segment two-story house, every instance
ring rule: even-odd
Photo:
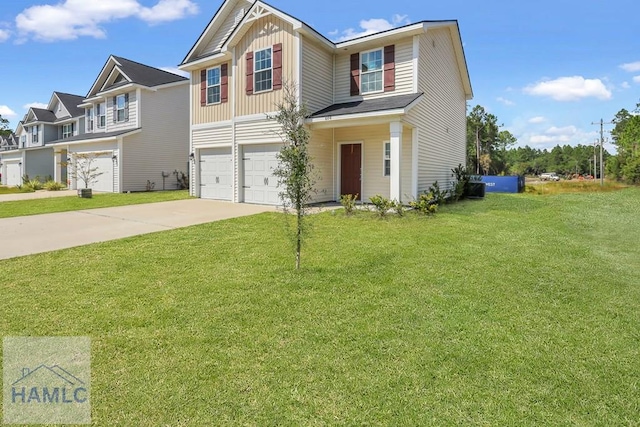
[[[23,119],[18,125],[15,132],[18,144],[17,151],[1,153],[3,178],[3,184],[12,186],[21,184],[24,177],[45,179],[54,178],[56,167],[54,163],[54,148],[51,144],[57,140],[69,138],[84,133],[84,111],[77,106],[85,97],[54,91],[46,108],[39,108],[31,107]],[[65,168],[57,168],[62,173],[66,173]]]
[[[72,190],[84,186],[73,171],[81,157],[91,160],[91,169],[95,169],[96,180],[89,186],[96,192],[118,192],[172,189],[177,189],[177,181],[173,171],[188,173],[188,150],[189,106],[188,79],[147,65],[112,55],[106,62],[86,96],[77,103],[82,110],[82,134],[68,138],[63,137],[53,142],[55,153],[56,179],[62,175],[61,165],[68,164],[70,168],[68,184]]]
[[[276,155],[282,146],[277,123],[268,119],[283,99],[282,85],[288,81],[297,87],[300,104],[304,103],[312,113],[307,122],[312,135],[309,147],[315,166],[316,202],[335,201],[343,194],[358,194],[365,202],[376,193],[406,203],[437,181],[446,189],[452,181],[451,169],[466,161],[466,101],[472,98],[472,90],[457,21],[425,21],[339,43],[332,42],[301,21],[261,1],[226,0],[186,56],[180,68],[191,73],[191,124],[192,194],[199,197],[256,203],[277,204],[279,189],[271,172],[277,164]]]

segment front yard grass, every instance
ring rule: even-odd
[[[12,187],[2,186],[0,184],[0,195],[7,194],[11,194],[28,193],[33,192],[33,190],[25,188]]]
[[[96,194],[90,199],[86,199],[75,196],[51,198],[2,202],[0,197],[0,218],[4,218],[21,216],[99,208],[111,207],[169,201],[187,199],[190,197],[187,190],[182,190],[178,191],[164,191],[123,194],[102,193]]]
[[[606,193],[538,196],[490,194],[486,200],[447,205],[433,218],[415,217],[375,219],[363,212],[351,217],[329,212],[312,217],[312,236],[303,250],[302,271],[294,272],[292,246],[283,232],[282,214],[270,213],[0,262],[0,330],[3,336],[90,336],[92,340],[92,412],[94,425],[126,426],[261,425],[519,425],[637,425],[640,418],[640,249],[637,216],[640,211],[640,188]]]

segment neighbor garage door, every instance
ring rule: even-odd
[[[114,164],[111,153],[103,155],[97,156],[91,156],[86,159],[81,159],[77,160],[79,168],[86,167],[86,162],[90,161],[89,170],[96,170],[92,175],[97,175],[89,185],[92,190],[96,192],[114,192],[114,176],[113,174]],[[80,178],[82,174],[78,171],[77,182],[77,188],[84,188],[86,183]]]
[[[21,165],[17,162],[6,162],[6,172],[7,176],[6,180],[7,186],[16,186],[22,184],[21,173],[20,174],[21,169]]]
[[[200,150],[200,197],[205,199],[232,200],[232,189],[233,177],[232,158],[231,147],[227,148],[218,148],[204,149]]]
[[[279,190],[277,184],[277,179],[273,174],[274,169],[278,166],[278,161],[276,156],[280,149],[279,145],[252,145],[243,147],[243,178],[244,200],[246,203],[267,204],[274,205],[279,203]]]

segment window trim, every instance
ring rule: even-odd
[[[104,102],[96,104],[96,115],[95,113],[96,121],[96,128],[99,129],[104,129],[106,126],[106,102]],[[102,115],[100,109],[102,106]]]
[[[206,69],[206,85],[205,83],[206,91],[206,105],[217,105],[222,103],[222,66],[217,66]],[[216,86],[219,87],[219,100],[216,102],[209,102],[209,88],[215,88]],[[219,70],[219,76],[218,83],[213,85],[209,85],[209,72],[217,69]]]
[[[39,142],[39,126],[37,125],[32,125],[30,131],[31,129],[30,135],[31,133],[31,144],[34,144]]]
[[[383,177],[390,177],[391,175],[391,145],[390,141],[383,141],[383,168],[382,166],[383,173]],[[389,153],[387,158],[387,145],[389,148],[388,153]],[[388,163],[388,168],[389,172],[387,175],[387,161]]]
[[[86,109],[85,123],[86,131],[91,133],[94,129],[95,125],[95,114],[94,107],[92,107]]]
[[[253,94],[261,93],[265,93],[273,90],[274,83],[273,80],[273,46],[271,46],[266,48],[254,51],[253,54]],[[270,82],[270,86],[268,89],[260,90],[256,90],[257,86],[257,78],[258,74],[266,71],[271,71]],[[270,67],[258,70],[257,65],[259,61],[257,59],[258,53],[269,50],[270,52]]]
[[[123,123],[127,121],[126,118],[126,111],[127,107],[126,102],[126,94],[118,94],[120,95],[116,95],[116,106],[115,104],[116,123]],[[123,99],[123,107],[121,108],[118,107],[120,97],[121,98]],[[122,120],[120,120],[119,113],[121,110],[123,113]]]
[[[359,69],[359,83],[360,95],[367,95],[380,93],[384,93],[384,47],[378,48],[360,52]],[[381,66],[379,70],[371,71],[366,71],[366,72],[362,70],[363,60],[363,55],[370,53],[380,51],[381,55]],[[362,82],[362,77],[366,74],[378,73],[377,72],[381,73],[381,90],[369,91],[365,92]]]
[[[66,139],[72,137],[74,132],[74,128],[73,123],[67,123],[62,125],[62,139]],[[68,126],[69,131],[67,132],[65,132],[65,128],[67,128]]]

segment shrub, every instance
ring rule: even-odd
[[[355,211],[358,195],[358,194],[353,195],[351,194],[344,194],[346,195],[341,195],[340,200],[340,202],[344,209],[346,215],[348,216],[352,215]]]
[[[420,195],[419,199],[413,201],[408,204],[418,212],[425,215],[430,215],[435,214],[438,208],[438,204],[432,193],[430,193]]]
[[[33,190],[33,191],[40,190],[43,188],[43,185],[38,178],[27,181],[24,185],[24,186]]]
[[[432,198],[435,199],[436,203],[439,204],[445,204],[447,200],[448,196],[448,192],[446,190],[442,190],[440,189],[438,181],[435,181],[428,191],[427,194],[431,194]]]
[[[397,201],[393,201],[393,209],[395,212],[399,217],[403,217],[405,213],[405,207],[402,202]]]
[[[43,184],[43,188],[48,191],[59,191],[63,189],[64,185],[51,179],[50,179]]]
[[[386,198],[385,198],[380,195],[375,195],[370,198],[371,203],[373,204],[377,214],[381,217],[385,217],[389,210],[393,208],[395,203]]]
[[[453,201],[457,201],[468,197],[469,193],[469,184],[471,181],[472,176],[468,169],[460,164],[452,170],[455,180],[453,187],[451,191],[451,197]]]

